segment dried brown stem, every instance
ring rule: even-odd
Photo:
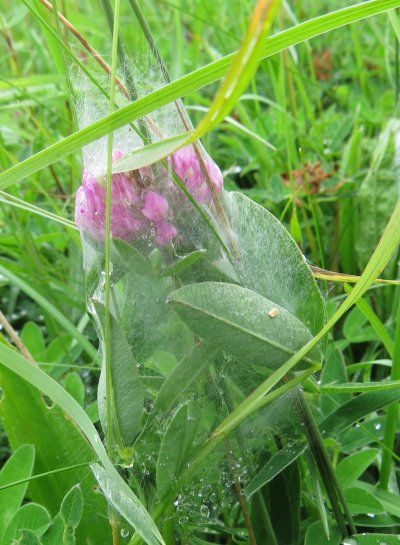
[[[24,357],[36,366],[37,365],[33,357],[27,348],[22,341],[17,333],[7,319],[4,314],[0,310],[0,323],[4,328],[13,344],[15,345]]]
[[[60,21],[77,39],[82,45],[92,56],[95,60],[103,69],[107,74],[111,75],[111,68],[101,56],[90,44],[85,38],[64,15],[57,11],[57,16]],[[129,93],[126,87],[120,79],[116,76],[116,84],[120,90],[129,101],[130,98]],[[47,0],[39,0],[49,11],[53,11],[54,9],[53,5]]]

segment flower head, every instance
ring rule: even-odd
[[[191,145],[176,152],[172,157],[173,167],[176,173],[196,200],[201,203],[208,204],[212,197],[207,177],[211,183],[212,187],[216,193],[220,193],[223,188],[223,176],[221,171],[214,161],[208,155],[204,155],[204,163],[200,160],[193,146]]]
[[[128,241],[133,241],[141,234],[151,230],[155,224],[155,242],[162,246],[169,245],[178,233],[177,228],[166,220],[172,219],[168,200],[162,195],[143,184],[138,185],[130,175],[125,173],[117,173],[112,176],[111,183],[111,236]],[[85,170],[83,174],[82,183],[76,194],[76,202],[75,219],[78,226],[82,231],[86,232],[95,240],[101,241],[105,239],[106,225],[106,188],[104,180],[95,178],[90,171]],[[147,181],[149,180],[148,169],[144,169],[144,176]],[[114,160],[120,159],[121,155],[115,151]],[[142,177],[142,168],[139,172],[139,176]]]

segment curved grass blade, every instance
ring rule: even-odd
[[[0,174],[0,189],[7,187],[65,157],[79,150],[84,146],[106,135],[110,132],[122,127],[155,110],[221,79],[227,73],[235,54],[231,54],[225,57],[180,78],[143,97],[83,129],[78,131],[12,167]],[[305,22],[268,38],[260,54],[262,58],[266,58],[292,46],[298,44],[327,32],[400,6],[400,0],[371,0],[371,1],[351,6]]]
[[[25,201],[5,192],[0,191],[0,202],[6,204],[10,205],[15,207],[43,217],[47,219],[58,223],[64,226],[72,229],[77,231],[78,229],[75,223],[68,219],[30,203]]]
[[[58,383],[44,372],[30,363],[17,352],[0,343],[0,364],[19,376],[38,389],[60,406],[73,421],[89,442],[93,450],[102,464],[108,477],[117,489],[129,499],[131,505],[134,509],[131,519],[137,533],[150,545],[164,545],[164,542],[155,524],[144,507],[116,470],[109,458],[102,442],[88,415],[72,396],[65,391]]]

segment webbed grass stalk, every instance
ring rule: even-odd
[[[105,282],[104,291],[105,310],[104,319],[104,362],[106,373],[106,394],[107,426],[105,431],[108,455],[111,461],[115,461],[115,441],[119,439],[116,435],[115,430],[116,425],[115,418],[115,409],[111,367],[112,363],[111,346],[111,244],[111,199],[113,140],[113,131],[108,134],[106,192],[106,217],[105,240]],[[110,83],[110,91],[109,112],[112,113],[114,109],[116,82],[118,35],[119,18],[120,0],[115,0],[115,13],[112,40],[112,61]],[[119,517],[115,509],[110,507],[110,522],[112,529],[113,545],[119,545]]]
[[[126,95],[129,100],[133,101],[138,99],[138,95],[134,80],[134,78],[128,65],[125,61],[125,57],[124,48],[120,37],[118,34],[117,49],[118,58],[124,74],[124,78],[126,82],[127,95]],[[114,15],[109,0],[101,0],[102,5],[104,10],[109,28],[111,33],[113,32],[114,22]],[[139,119],[138,123],[140,134],[144,144],[151,144],[151,136],[143,119]]]

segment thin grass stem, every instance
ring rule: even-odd
[[[392,453],[394,446],[398,417],[398,412],[399,404],[395,403],[388,408],[385,425],[385,432],[383,441],[384,447],[382,453],[382,461],[381,466],[379,487],[385,490],[389,488],[393,459]],[[391,377],[392,380],[400,380],[400,305],[398,305],[397,310],[396,325],[395,338],[392,362]]]

